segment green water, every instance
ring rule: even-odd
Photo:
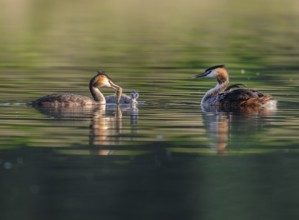
[[[194,1],[143,1],[137,0],[113,1],[16,1],[0,0],[0,205],[1,219],[200,219],[298,219],[299,147],[298,133],[299,59],[299,5],[296,0],[252,1]],[[140,92],[140,105],[133,111],[124,107],[118,109],[114,106],[90,110],[68,109],[59,112],[35,109],[24,104],[44,95],[56,92],[73,92],[89,96],[88,83],[97,70],[106,70],[114,82],[122,87],[127,95],[133,88]],[[213,65],[226,64],[231,83],[243,83],[250,87],[272,95],[278,100],[277,110],[269,111],[232,113],[218,112],[204,112],[200,106],[200,100],[206,91],[216,84],[213,79],[191,79],[194,75]],[[113,94],[112,90],[105,88],[103,94]]]

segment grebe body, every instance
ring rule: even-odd
[[[122,88],[119,86],[113,83],[112,79],[104,72],[97,72],[97,74],[90,80],[89,87],[91,93],[93,98],[81,95],[70,93],[58,93],[45,96],[38,99],[32,102],[31,104],[36,107],[43,107],[47,108],[56,107],[65,107],[94,106],[92,105],[111,103],[119,104],[122,98]],[[106,100],[104,96],[97,87],[105,87],[112,88],[115,92],[115,98]]]
[[[58,107],[80,107],[97,105],[99,103],[93,99],[89,97],[77,94],[69,93],[54,93],[56,94],[52,94],[44,96],[32,102],[32,105],[35,107],[51,108]]]
[[[272,107],[276,106],[276,102],[271,95],[266,95],[254,89],[240,88],[243,84],[234,84],[229,86],[229,76],[227,71],[224,65],[217,65],[207,69],[202,73],[195,75],[194,78],[207,77],[211,77],[216,78],[217,82],[216,86],[208,91],[201,100],[201,104],[203,107],[214,106],[220,107],[224,109],[233,109],[245,107]]]

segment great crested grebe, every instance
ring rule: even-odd
[[[119,86],[113,83],[112,79],[104,72],[99,72],[90,80],[89,87],[90,91],[92,95],[93,99],[89,97],[81,95],[70,93],[58,93],[44,96],[32,102],[31,104],[36,107],[69,107],[90,106],[100,104],[112,103],[117,104],[130,103],[131,97],[126,95],[122,94],[122,88]],[[107,96],[106,99],[97,87],[106,87],[111,88],[115,91],[116,95]]]
[[[224,65],[217,65],[211,67],[207,69],[202,73],[196,75],[192,78],[209,77],[216,78],[217,82],[216,86],[208,91],[207,91],[201,101],[201,105],[204,107],[212,106],[216,106],[227,109],[231,108],[254,107],[252,108],[261,107],[270,107],[272,108],[276,106],[276,100],[273,99],[271,95],[265,95],[260,92],[256,90],[250,89],[245,88],[245,89],[238,88],[244,84],[234,84],[228,87],[229,81],[229,76],[227,71]]]

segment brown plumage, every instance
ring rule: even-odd
[[[225,92],[223,94],[219,94],[219,102],[221,106],[232,106],[230,105],[237,106],[264,106],[268,101],[273,100],[272,96],[270,95],[265,95],[258,91],[251,89],[236,89],[231,91]]]
[[[229,108],[234,109],[244,107],[266,107],[270,106],[272,107],[276,105],[276,100],[273,99],[271,95],[266,95],[256,90],[244,88],[240,88],[244,84],[234,84],[229,86],[229,76],[226,70],[224,65],[218,65],[206,69],[204,73],[198,74],[193,78],[206,77],[211,77],[216,78],[217,82],[218,82],[216,86],[208,91],[204,96],[201,101],[201,105],[204,107],[211,106],[217,106],[229,109]]]

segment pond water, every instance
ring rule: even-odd
[[[154,1],[127,0],[120,3],[116,1],[59,1],[14,1],[2,0],[0,10],[0,167],[1,219],[211,219],[280,219],[298,219],[299,147],[299,109],[298,105],[299,87],[299,4],[296,0],[272,1],[194,1]],[[270,111],[218,112],[206,112],[201,109],[200,100],[206,91],[215,85],[215,80],[206,78],[192,79],[194,75],[216,64],[226,64],[232,83],[241,83],[274,96],[278,101],[277,109]],[[140,94],[138,109],[110,106],[93,109],[65,109],[57,111],[46,109],[36,109],[25,104],[52,92],[72,92],[89,96],[88,81],[99,70],[106,70],[114,82],[122,87],[127,94],[135,88]],[[112,94],[113,90],[105,88],[103,94]]]

